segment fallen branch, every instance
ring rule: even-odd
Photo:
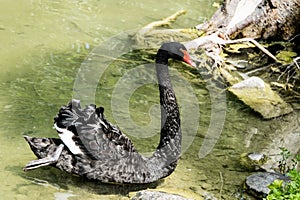
[[[256,46],[262,51],[270,57],[275,61],[278,62],[277,58],[273,55],[265,48],[252,38],[245,38],[232,40],[228,39],[224,39],[220,37],[220,33],[216,33],[218,32],[215,33],[207,36],[201,37],[196,39],[185,43],[185,47],[186,45],[188,49],[202,47],[207,48],[208,45],[214,47],[215,45],[219,45],[219,48],[221,48],[220,45],[233,44],[237,43],[250,42],[254,44]],[[221,49],[215,49],[214,52],[220,53],[221,51]],[[217,57],[216,53],[215,54],[213,57]]]
[[[181,10],[161,20],[157,21],[155,21],[145,26],[137,32],[137,36],[138,35],[142,36],[143,35],[151,30],[152,30],[158,27],[166,26],[170,26],[172,22],[173,22],[180,16],[186,14],[187,11],[185,10]]]

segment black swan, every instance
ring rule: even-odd
[[[194,65],[184,45],[176,42],[169,42],[162,45],[158,51],[156,57],[156,69],[159,86],[161,110],[161,133],[159,145],[151,157],[145,157],[139,154],[128,137],[121,132],[118,128],[107,121],[104,117],[104,108],[96,106],[92,104],[83,108],[80,107],[80,101],[75,99],[71,100],[67,106],[62,106],[58,114],[54,119],[54,126],[59,134],[60,139],[56,138],[39,138],[24,136],[25,140],[29,143],[30,147],[34,153],[39,159],[31,161],[24,167],[24,170],[29,170],[48,165],[53,166],[63,171],[103,182],[126,183],[149,183],[154,182],[171,174],[175,169],[180,155],[181,147],[181,139],[180,116],[175,94],[170,81],[168,69],[168,59],[171,58],[178,60],[183,61],[192,66]]]

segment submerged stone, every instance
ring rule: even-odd
[[[132,199],[133,200],[166,200],[191,200],[178,195],[165,193],[166,192],[154,191],[149,191],[145,190],[137,193]]]
[[[236,95],[243,102],[257,112],[261,114],[264,119],[268,119],[277,117],[283,115],[287,114],[293,111],[292,107],[288,104],[275,92],[271,88],[271,87],[258,77],[251,77],[247,79],[233,85],[229,89],[229,91]]]
[[[260,170],[262,165],[266,163],[268,159],[268,158],[265,154],[259,153],[244,153],[240,155],[240,164],[248,170],[252,170],[250,171],[256,170]]]

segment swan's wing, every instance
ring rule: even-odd
[[[130,139],[125,135],[115,126],[108,122],[103,116],[104,109],[101,107],[96,108],[96,105],[90,105],[83,109],[80,106],[80,100],[73,100],[68,105],[61,108],[58,114],[54,119],[54,125],[58,132],[61,139],[73,154],[85,154],[96,160],[113,159],[118,159],[125,156],[130,152],[134,152],[135,149]]]

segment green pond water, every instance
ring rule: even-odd
[[[53,127],[53,119],[60,107],[74,97],[80,97],[84,104],[95,103],[105,107],[105,113],[108,120],[117,124],[133,141],[140,153],[149,154],[156,148],[159,138],[159,100],[154,71],[147,67],[153,65],[153,55],[140,50],[126,51],[131,43],[126,40],[127,32],[131,33],[147,24],[168,16],[182,9],[188,10],[187,14],[181,17],[173,24],[172,28],[192,27],[209,18],[217,8],[212,7],[212,1],[181,0],[123,1],[114,2],[110,0],[54,1],[48,0],[32,1],[20,0],[16,2],[3,0],[0,7],[0,36],[1,42],[0,53],[1,63],[0,118],[1,122],[0,133],[0,199],[128,199],[140,190],[149,188],[182,195],[189,198],[198,199],[208,196],[225,199],[233,199],[250,198],[242,193],[241,186],[248,172],[239,165],[239,157],[242,152],[261,151],[275,135],[285,131],[287,127],[297,127],[297,114],[267,121],[263,120],[231,95],[213,90],[211,85],[200,76],[198,72],[178,63],[172,62],[172,80],[181,109],[183,137],[182,156],[174,173],[165,179],[146,186],[107,184],[86,180],[49,167],[26,172],[21,170],[27,162],[36,158],[21,135],[44,137],[58,137]],[[101,69],[101,73],[84,71],[88,69]],[[122,52],[116,58],[114,52]],[[124,42],[125,47],[119,47]],[[112,51],[102,52],[106,49]]]

